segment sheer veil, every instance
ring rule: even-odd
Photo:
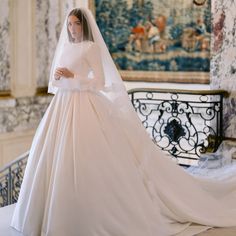
[[[109,52],[102,36],[95,20],[90,10],[86,8],[79,8],[83,14],[83,16],[87,22],[89,30],[88,31],[89,39],[95,42],[98,46],[100,50],[101,57],[103,70],[105,79],[105,86],[100,92],[104,94],[109,100],[113,102],[115,106],[121,110],[129,111],[133,109],[132,105],[126,91],[124,84],[120,75],[117,69]],[[56,94],[58,88],[53,85],[54,77],[54,71],[58,64],[58,62],[63,51],[64,45],[68,42],[67,21],[69,14],[67,16],[64,22],[62,30],[59,39],[54,56],[50,72],[50,77],[48,87],[48,93]]]

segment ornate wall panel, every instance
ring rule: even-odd
[[[35,28],[36,34],[36,71],[37,87],[47,87],[48,83],[51,62],[52,62],[55,49],[60,33],[63,22],[65,17],[68,10],[72,8],[76,5],[76,0],[36,0],[36,30]]]
[[[10,27],[9,16],[9,0],[1,0],[0,3],[0,91],[3,91],[10,90],[10,52],[9,47],[10,35],[9,31]]]

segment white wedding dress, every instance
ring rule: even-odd
[[[131,122],[123,118],[116,107],[110,102],[101,90],[104,85],[103,74],[99,52],[95,43],[89,42],[71,44],[66,47],[66,54],[61,57],[61,65],[75,71],[78,76],[72,80],[64,78],[54,82],[59,89],[50,104],[38,128],[33,141],[18,201],[15,208],[11,223],[12,227],[26,236],[151,236],[184,235],[193,235],[212,226],[225,227],[236,225],[236,179],[232,178],[226,181],[200,180],[188,174],[160,151],[149,137],[137,116]],[[82,44],[84,50],[79,50]],[[94,78],[90,76],[92,70]]]

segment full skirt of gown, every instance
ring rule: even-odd
[[[180,234],[191,235],[211,227],[227,227],[236,225],[236,178],[218,182],[196,178],[187,173],[155,146],[137,116],[133,121],[125,120],[119,112],[101,92],[59,90],[52,100],[37,130],[32,144],[18,201],[10,225],[25,236],[163,236]]]

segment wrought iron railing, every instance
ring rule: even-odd
[[[162,150],[166,151],[175,158],[178,164],[185,165],[196,165],[199,157],[203,153],[207,151],[216,151],[223,138],[223,131],[222,127],[223,117],[223,97],[228,95],[226,91],[220,90],[202,90],[198,91],[194,90],[182,90],[160,89],[153,89],[141,88],[139,89],[132,89],[128,91],[130,97],[133,105],[141,120],[153,140]]]
[[[0,170],[0,207],[1,207],[15,203],[17,201],[22,181],[29,152],[26,152],[26,153],[22,155],[18,158],[1,169]]]
[[[156,144],[163,150],[168,152],[178,160],[178,163],[184,165],[190,165],[197,161],[200,154],[207,150],[215,151],[221,142],[223,137],[222,123],[223,119],[222,115],[223,97],[228,94],[224,91],[197,91],[177,90],[155,89],[148,89],[133,89],[128,91],[130,97],[134,107],[147,130]],[[14,203],[17,201],[29,153],[27,152],[0,170],[0,207]]]

